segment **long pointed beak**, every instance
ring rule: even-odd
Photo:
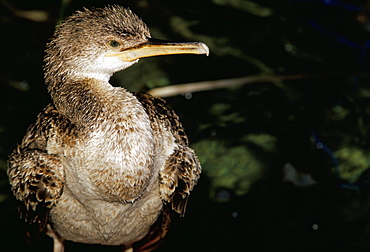
[[[122,60],[128,62],[134,61],[141,58],[163,55],[182,54],[204,54],[209,55],[209,49],[207,45],[203,43],[199,42],[171,42],[160,40],[153,39],[149,39],[149,41],[139,45],[131,48],[121,50],[121,51],[110,54],[106,56],[117,56]]]

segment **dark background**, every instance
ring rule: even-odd
[[[362,251],[370,247],[370,170],[369,122],[370,106],[370,1],[278,0],[198,0],[176,1],[153,0],[121,1],[51,1],[1,0],[0,6],[0,251],[51,251],[50,239],[43,239],[43,248],[28,244],[25,235],[26,226],[19,220],[16,202],[10,191],[6,174],[6,160],[36,116],[50,100],[43,82],[42,62],[45,45],[57,24],[63,17],[83,8],[116,3],[130,8],[149,25],[153,37],[181,41],[201,41],[209,45],[210,57],[187,55],[143,59],[133,67],[114,75],[110,82],[114,85],[121,85],[132,91],[146,91],[157,87],[192,82],[252,76],[263,77],[274,77],[272,82],[258,82],[230,88],[206,91],[166,98],[167,102],[180,116],[191,142],[202,163],[203,173],[200,182],[192,193],[185,218],[177,218],[160,251]],[[69,243],[66,251],[116,251],[116,248],[80,245]],[[284,170],[290,166],[298,175],[289,178]],[[279,76],[296,76],[291,80],[281,80]]]

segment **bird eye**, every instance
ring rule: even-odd
[[[114,40],[110,40],[108,43],[110,47],[115,48],[119,47],[120,45],[120,43]]]

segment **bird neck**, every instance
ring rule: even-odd
[[[74,124],[82,126],[89,126],[98,125],[97,121],[101,120],[105,120],[111,110],[109,107],[113,107],[114,105],[111,100],[112,98],[114,88],[106,81],[85,77],[83,76],[70,75],[62,77],[62,83],[51,83],[48,88],[53,102],[59,113],[68,118]],[[121,92],[123,95],[127,92]]]

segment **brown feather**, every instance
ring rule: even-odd
[[[47,143],[56,139],[52,139],[56,134],[55,130],[65,129],[64,135],[68,135],[68,139],[73,136],[72,131],[73,126],[69,124],[59,115],[52,105],[48,105],[43,112],[39,114],[36,123],[29,127],[25,136],[20,145],[14,150],[9,159],[8,164],[8,174],[12,190],[17,199],[21,201],[25,206],[21,208],[21,216],[29,223],[38,223],[43,230],[47,222],[48,213],[52,207],[56,204],[63,190],[64,179],[64,170],[58,156],[47,151]]]

